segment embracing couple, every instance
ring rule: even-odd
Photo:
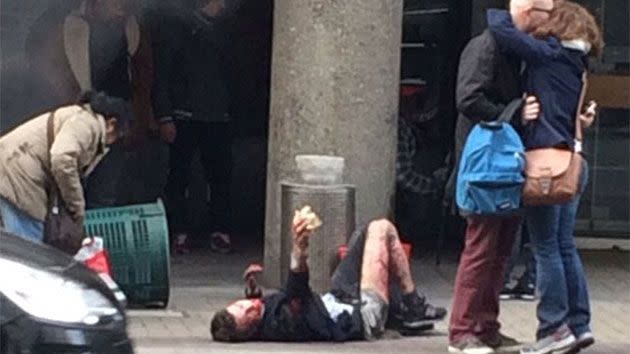
[[[457,149],[460,153],[471,126],[480,121],[491,121],[506,115],[504,111],[514,100],[523,99],[523,108],[516,111],[512,122],[519,132],[527,150],[555,147],[580,152],[575,133],[576,115],[584,128],[594,120],[594,103],[587,111],[579,105],[583,85],[582,76],[586,69],[589,55],[600,55],[603,45],[600,31],[593,16],[581,6],[566,0],[511,0],[509,11],[489,10],[487,14],[489,29],[471,40],[462,53],[458,76],[456,97],[459,114],[456,137]],[[522,216],[503,217],[480,215],[468,217],[465,244],[455,282],[455,290],[449,329],[449,353],[484,354],[519,350],[528,354],[575,353],[595,343],[590,325],[590,308],[587,284],[573,236],[576,214],[581,193],[587,182],[588,169],[585,162],[582,167],[580,192],[569,203],[546,206],[529,206],[523,210],[533,246],[538,275],[536,287],[540,298],[537,313],[539,323],[534,344],[522,347],[519,342],[499,332],[499,294],[503,285],[503,275]]]

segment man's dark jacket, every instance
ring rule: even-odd
[[[362,331],[359,306],[355,307],[352,316],[345,311],[339,316],[336,322],[332,320],[319,295],[313,292],[309,285],[309,272],[298,273],[290,271],[285,287],[278,292],[264,297],[265,310],[258,339],[273,341],[343,341],[362,338]]]
[[[467,137],[473,126],[480,121],[492,121],[508,115],[509,120],[519,112],[521,92],[519,78],[520,62],[501,53],[496,41],[490,32],[487,30],[478,36],[471,39],[461,54],[457,80],[456,99],[458,114],[455,133],[455,154],[456,158],[453,171],[446,186],[445,203],[454,205],[453,197],[455,193],[456,178],[460,157]]]
[[[224,122],[229,120],[228,114],[230,98],[229,89],[231,72],[229,62],[227,33],[224,19],[208,17],[197,11],[193,13],[184,14],[180,13],[165,19],[164,23],[157,26],[154,40],[155,78],[153,89],[153,104],[155,117],[161,121],[182,118],[205,122]]]

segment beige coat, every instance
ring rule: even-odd
[[[85,202],[80,178],[88,175],[108,151],[106,146],[105,121],[102,116],[94,113],[88,105],[84,106],[74,105],[60,108],[55,112],[54,123],[55,139],[50,151],[50,160],[47,147],[47,122],[49,113],[42,114],[24,123],[0,138],[0,196],[34,218],[43,221],[46,215],[48,198],[46,191],[49,175],[53,176],[59,188],[61,196],[70,212],[81,217],[85,214]]]

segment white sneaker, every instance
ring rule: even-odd
[[[494,349],[489,346],[482,341],[478,338],[474,336],[468,336],[456,342],[450,343],[448,347],[448,352],[454,354],[491,354],[495,353]]]
[[[581,347],[579,348],[583,349],[593,344],[594,344],[595,340],[592,332],[586,332],[577,337],[577,344]]]
[[[583,349],[584,349],[594,344],[595,340],[592,332],[585,332],[579,336],[573,345],[567,349],[553,354],[575,354],[579,353]]]
[[[576,342],[576,339],[566,324],[560,327],[553,333],[539,340],[531,346],[524,347],[520,352],[522,354],[539,354],[562,353],[566,353],[566,351],[571,349]]]

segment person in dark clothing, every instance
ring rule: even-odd
[[[488,25],[500,48],[524,60],[526,64],[524,87],[525,92],[536,95],[542,106],[542,111],[537,119],[526,122],[521,134],[526,149],[552,148],[561,149],[582,153],[581,143],[576,135],[576,115],[579,125],[590,125],[595,117],[593,112],[582,114],[580,104],[589,54],[598,55],[603,47],[602,35],[594,18],[583,6],[567,1],[557,1],[556,6],[550,13],[549,21],[535,30],[532,36],[526,33],[517,16],[501,10],[488,10]],[[539,324],[536,336],[537,342],[521,350],[523,354],[546,354],[559,351],[575,353],[593,344],[594,340],[590,325],[591,315],[587,282],[574,239],[575,220],[581,193],[584,189],[588,179],[587,163],[584,159],[580,180],[581,189],[571,201],[563,204],[526,207],[526,216],[537,265],[537,287],[540,293],[540,302],[537,309]]]
[[[526,227],[525,221],[517,233],[514,243],[511,255],[506,267],[504,279],[504,287],[500,294],[500,300],[525,300],[530,301],[535,299],[536,270],[532,247]],[[525,268],[523,272],[520,276],[516,275],[514,270],[518,264],[522,264]]]
[[[272,341],[339,341],[369,339],[378,338],[384,331],[392,296],[390,286],[398,288],[401,294],[400,312],[396,313],[404,328],[411,329],[420,328],[445,318],[446,310],[429,304],[417,291],[410,272],[409,264],[394,226],[387,220],[372,221],[365,229],[357,230],[351,238],[348,253],[334,272],[332,279],[332,290],[321,297],[310,289],[307,259],[308,242],[313,233],[307,229],[306,220],[297,214],[293,221],[293,247],[289,275],[284,289],[274,294],[258,299],[238,300],[215,314],[211,324],[211,332],[215,341],[267,340]]]
[[[453,304],[449,327],[449,353],[488,354],[495,352],[518,349],[521,345],[517,341],[501,333],[498,320],[499,308],[499,294],[503,287],[503,279],[506,262],[510,256],[515,236],[521,224],[521,218],[517,216],[472,215],[466,218],[467,224],[464,249],[462,253],[455,280]],[[474,125],[481,121],[514,120],[520,121],[522,115],[537,115],[539,108],[535,98],[521,110],[521,94],[519,81],[520,61],[502,53],[490,31],[486,31],[472,39],[461,54],[456,91],[456,101],[459,114],[456,129],[456,167],[459,161],[465,140]],[[520,18],[529,30],[534,29],[548,19],[548,12],[535,10],[540,8],[553,9],[553,0],[520,0],[527,2],[526,6],[519,9]],[[454,189],[457,167],[449,180],[451,195]]]
[[[212,237],[229,242],[229,230],[231,223],[230,195],[232,127],[230,115],[229,62],[227,47],[227,32],[224,19],[221,15],[224,9],[224,0],[195,1],[195,9],[191,11],[182,11],[156,28],[154,47],[155,77],[153,91],[153,104],[155,116],[158,120],[161,138],[170,144],[170,170],[166,188],[167,203],[177,251],[188,252],[187,241],[190,224],[185,197],[191,174],[191,165],[195,152],[199,151],[205,175],[211,191],[211,203]]]
[[[401,87],[401,93],[400,113],[398,123],[398,147],[396,163],[396,181],[398,186],[405,192],[426,196],[433,196],[439,193],[446,178],[447,168],[443,167],[438,169],[431,175],[425,175],[420,173],[414,169],[414,161],[418,148],[418,129],[417,125],[427,121],[433,119],[437,113],[437,107],[427,111],[422,111],[420,107],[424,105],[417,103],[421,98],[422,87],[420,85],[408,84],[403,84]]]
[[[87,41],[90,55],[88,59],[89,71],[89,80],[95,90],[104,92],[127,100],[131,100],[131,83],[129,75],[128,56],[128,43],[126,33],[126,23],[120,19],[124,17],[123,9],[114,6],[113,4],[121,5],[118,1],[110,1],[112,5],[110,11],[111,15],[97,15],[84,17],[89,28]],[[124,146],[120,143],[112,147],[112,152],[85,182],[86,200],[88,208],[99,208],[116,205],[117,192],[118,184],[123,176],[122,173],[125,162]]]
[[[422,82],[412,82],[406,80],[401,82],[399,115],[398,124],[398,137],[396,165],[396,222],[403,238],[413,243],[415,249],[423,249],[423,242],[427,241],[427,234],[436,227],[434,209],[435,201],[440,198],[448,175],[448,168],[443,166],[436,169],[432,172],[423,172],[425,168],[436,160],[428,155],[437,152],[432,148],[428,131],[428,124],[435,119],[438,113],[437,107],[433,107],[426,99],[426,84]]]

